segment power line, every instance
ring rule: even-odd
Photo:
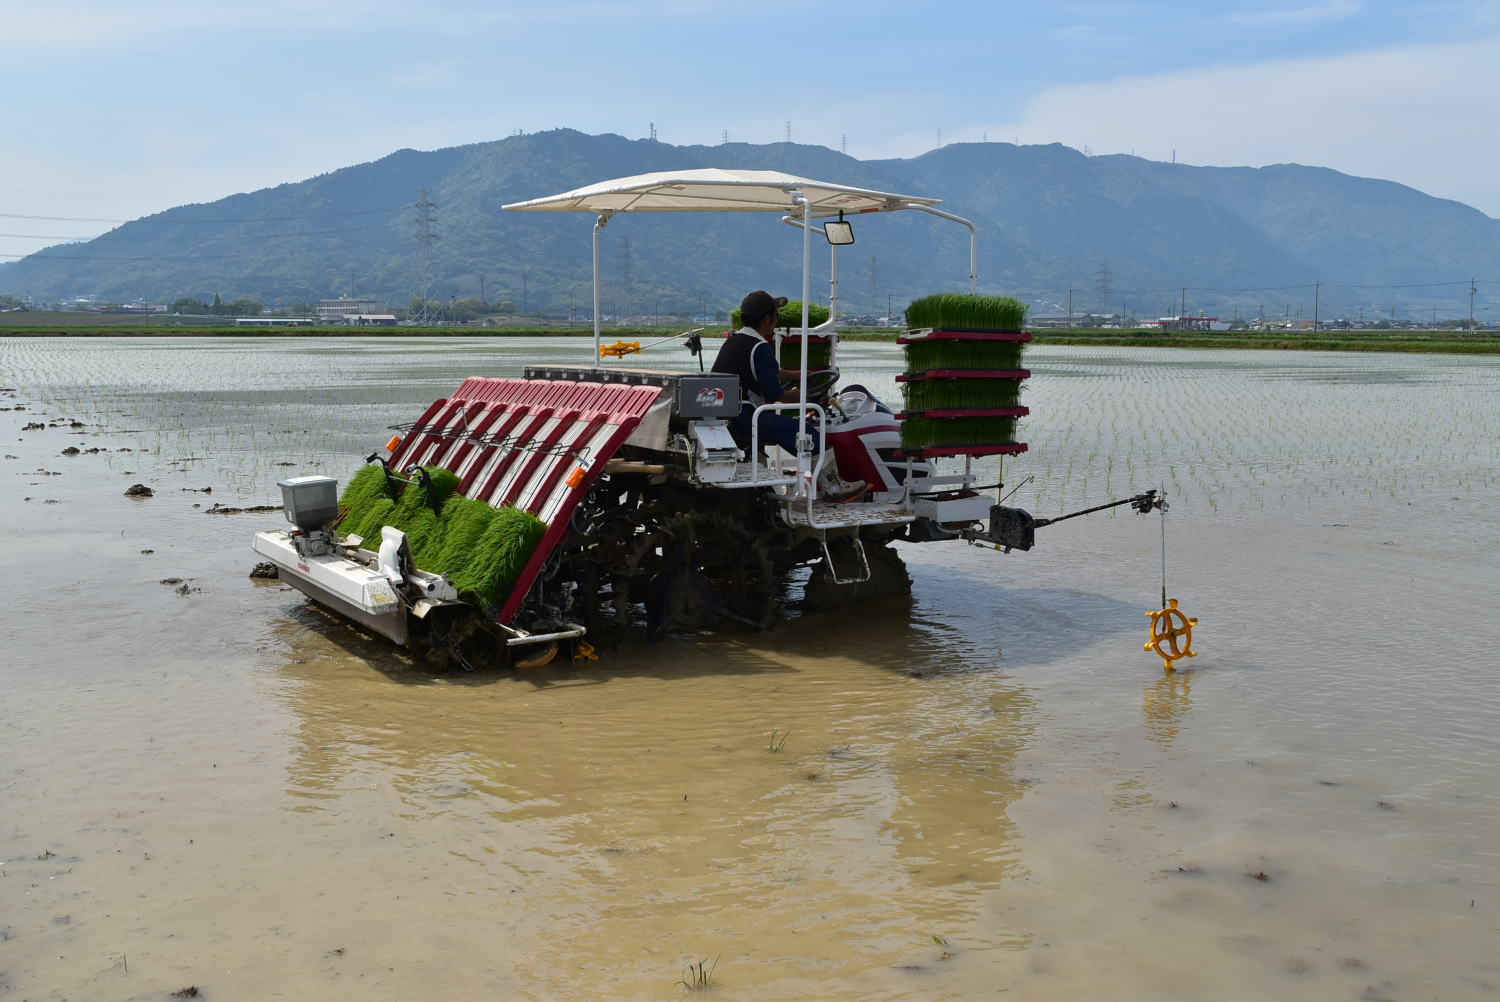
[[[225,234],[202,238],[215,241],[238,241],[310,236],[334,235],[392,228],[397,222],[372,226],[350,227],[327,230],[245,234],[239,233]],[[70,236],[0,233],[0,237],[18,239],[40,239],[70,241],[94,241],[108,236],[108,243],[141,243],[154,242],[164,239],[163,237],[137,237],[97,234],[90,236]]]
[[[36,256],[40,261],[155,261],[182,260],[186,261],[207,260],[242,259],[257,256],[251,253],[227,254],[212,254],[127,256],[49,254],[45,250],[24,254],[0,253],[0,257],[20,259]]]
[[[0,192],[65,197],[124,198],[170,199],[178,196],[160,194],[75,192],[49,191],[0,187]]]
[[[70,217],[0,213],[0,218],[5,218],[41,221],[75,221],[86,222],[119,223],[129,222],[130,220],[83,217]]]
[[[327,213],[281,216],[266,216],[250,218],[186,218],[169,220],[173,224],[190,223],[205,224],[273,222],[346,217],[396,212],[401,210],[386,208],[335,213]],[[145,221],[149,216],[131,220],[90,217],[70,217],[6,213],[0,212],[0,218],[19,219],[38,221],[69,221],[111,223],[120,224]],[[162,212],[175,211],[169,209]]]

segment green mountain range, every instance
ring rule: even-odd
[[[1214,168],[1155,162],[1129,156],[1086,156],[1062,145],[953,144],[911,159],[860,161],[826,148],[796,144],[684,146],[559,130],[428,152],[408,150],[303,181],[175,208],[125,224],[89,242],[54,247],[0,267],[0,292],[47,301],[89,294],[103,300],[248,297],[274,307],[348,295],[404,306],[412,297],[508,299],[529,312],[589,311],[592,218],[586,214],[502,213],[499,206],[607,179],[654,171],[706,167],[773,169],[807,177],[945,200],[942,208],[975,221],[980,231],[980,292],[1013,296],[1076,309],[1158,315],[1186,308],[1223,315],[1310,307],[1316,288],[1325,312],[1465,301],[1469,276],[1483,276],[1500,257],[1500,223],[1470,207],[1397,184],[1314,167]],[[606,314],[694,313],[728,309],[753,287],[795,296],[800,292],[800,236],[773,216],[645,214],[615,217],[602,240]],[[920,213],[898,213],[857,219],[857,244],[841,251],[841,297],[847,310],[882,314],[924,294],[967,289],[968,239],[962,227]],[[827,252],[816,251],[815,295],[827,296]],[[417,240],[424,214],[434,240]]]

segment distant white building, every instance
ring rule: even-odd
[[[337,299],[320,301],[317,305],[317,313],[324,322],[330,324],[342,323],[346,315],[374,314],[382,308],[378,301],[365,299]]]

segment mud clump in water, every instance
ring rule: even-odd
[[[137,483],[126,489],[123,495],[129,497],[150,497],[154,496],[154,491],[145,485]]]
[[[252,579],[279,579],[279,572],[277,566],[273,563],[268,561],[257,563],[251,570],[248,576]]]

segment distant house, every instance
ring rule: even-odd
[[[346,325],[357,326],[397,326],[397,320],[394,314],[348,314],[341,317],[341,322]]]
[[[1208,331],[1217,332],[1228,331],[1231,326],[1231,322],[1215,317],[1185,315],[1174,317],[1162,317],[1152,326],[1159,326],[1162,330],[1183,331]]]
[[[1078,311],[1071,313],[1066,312],[1035,311],[1027,313],[1026,326],[1033,328],[1059,328],[1109,326],[1118,325],[1120,319],[1119,314]]]

